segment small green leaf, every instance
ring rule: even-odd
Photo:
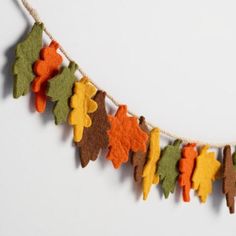
[[[40,51],[42,47],[42,42],[43,24],[41,23],[35,23],[31,31],[27,36],[25,40],[19,43],[16,48],[16,60],[13,66],[13,73],[15,76],[14,84],[13,89],[13,98],[17,98],[28,93],[30,89],[30,85],[35,76],[33,72],[33,68],[32,67],[34,62],[38,59]]]
[[[174,191],[176,181],[179,174],[177,167],[178,162],[181,157],[181,152],[180,148],[181,140],[175,140],[175,142],[171,145],[166,146],[163,151],[162,154],[161,158],[158,164],[158,172],[160,176],[162,186],[165,198],[168,198],[170,192],[173,193]]]
[[[74,74],[77,68],[77,65],[73,62],[71,62],[68,67],[64,67],[61,72],[61,73],[57,75],[53,78],[48,81],[47,94],[48,98],[49,96],[55,104],[53,111],[55,120],[55,123],[58,124],[65,123],[67,120],[68,115],[70,111],[69,100],[73,93],[73,87],[74,83],[77,79],[75,75]]]
[[[233,164],[235,171],[236,169],[236,152],[234,152],[232,156],[233,160]]]

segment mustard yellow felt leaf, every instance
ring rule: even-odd
[[[98,107],[97,104],[92,98],[96,93],[96,88],[91,84],[87,78],[82,78],[79,82],[75,82],[74,85],[74,91],[73,95],[70,100],[70,106],[72,110],[69,115],[69,124],[74,126],[74,142],[80,142],[82,138],[83,134],[84,127],[89,128],[92,124],[92,123],[91,119],[88,114],[88,113],[92,113],[96,111]]]
[[[153,184],[158,184],[159,182],[159,177],[157,173],[157,163],[160,157],[160,132],[158,128],[155,128],[151,130],[150,135],[150,140],[148,158],[147,162],[145,165],[143,173],[143,199],[146,200],[150,191],[152,183]]]
[[[202,148],[200,155],[197,157],[196,162],[196,166],[193,175],[192,180],[193,184],[193,188],[198,191],[198,195],[202,203],[206,202],[206,200],[208,196],[212,191],[212,183],[216,178],[217,173],[219,170],[221,165],[219,161],[217,160],[214,152],[208,152],[208,150],[209,146],[207,145]]]

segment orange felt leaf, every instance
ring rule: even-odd
[[[119,168],[121,164],[127,162],[129,157],[129,151],[137,152],[139,151],[146,152],[146,144],[148,140],[148,135],[140,128],[136,117],[131,117],[127,116],[127,109],[126,105],[120,105],[114,117],[110,115],[108,117],[112,129],[108,130],[109,142],[109,151],[107,157],[107,159],[112,161],[114,167]]]
[[[35,62],[34,65],[33,70],[37,77],[34,80],[32,84],[32,90],[35,94],[35,106],[37,111],[40,112],[44,112],[46,107],[46,82],[57,74],[59,70],[59,68],[62,63],[62,59],[61,55],[57,53],[57,49],[59,48],[59,44],[55,41],[52,41],[49,46],[42,48],[40,52],[40,59]]]
[[[182,157],[179,162],[179,171],[180,173],[178,181],[180,186],[183,188],[183,199],[185,202],[189,202],[190,201],[190,197],[189,193],[192,185],[192,181],[191,180],[192,176],[195,166],[196,157],[198,156],[198,153],[196,149],[195,148],[196,144],[194,144],[190,143],[190,144],[185,145],[182,150]]]

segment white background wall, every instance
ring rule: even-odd
[[[236,1],[206,0],[146,0],[98,0],[53,0],[47,1],[31,0],[48,28],[69,53],[103,89],[114,95],[119,101],[129,104],[130,109],[146,116],[147,119],[161,127],[179,134],[212,142],[236,140],[236,23]],[[132,170],[130,163],[119,170],[114,170],[111,164],[103,156],[83,170],[76,160],[76,152],[72,144],[72,131],[68,126],[55,127],[50,106],[45,114],[39,115],[34,110],[32,96],[26,96],[15,101],[12,97],[12,86],[11,65],[13,61],[15,45],[32,25],[32,20],[20,7],[16,0],[0,0],[1,37],[0,42],[0,191],[0,236],[54,236],[101,235],[105,236],[132,235],[138,236],[145,235],[201,235],[230,236],[235,235],[235,215],[229,215],[221,188],[221,182],[214,184],[214,193],[209,198],[206,204],[200,204],[198,198],[192,192],[192,200],[190,204],[183,203],[179,189],[165,201],[159,187],[153,187],[147,202],[143,202],[140,196],[140,188],[135,185],[132,178]]]

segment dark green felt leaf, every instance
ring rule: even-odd
[[[232,156],[233,160],[233,164],[235,171],[236,169],[236,152],[234,152]]]
[[[27,36],[25,40],[19,43],[16,48],[16,60],[13,66],[13,73],[15,76],[14,84],[13,89],[13,98],[17,98],[28,93],[30,89],[30,85],[35,76],[33,72],[33,68],[32,67],[34,62],[38,59],[40,51],[42,47],[42,42],[43,24],[37,23],[35,23],[31,31]]]
[[[55,119],[55,123],[58,124],[65,123],[67,120],[68,115],[70,111],[69,100],[73,93],[73,87],[74,83],[77,79],[75,75],[74,74],[77,68],[77,65],[73,62],[71,62],[68,67],[64,67],[61,72],[61,73],[57,75],[53,78],[48,81],[47,94],[47,96],[51,98],[55,103],[53,110],[54,115]]]
[[[171,145],[166,146],[163,151],[160,160],[158,164],[158,174],[160,175],[161,183],[165,198],[167,198],[168,197],[170,192],[174,192],[175,185],[177,178],[179,174],[178,170],[177,165],[178,162],[181,157],[181,152],[180,148],[181,140],[175,140],[175,142]]]

